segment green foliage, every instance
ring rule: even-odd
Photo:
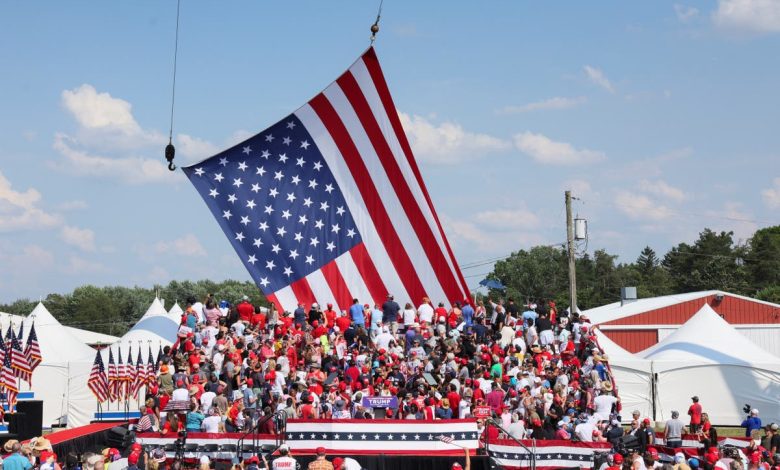
[[[693,244],[681,243],[665,254],[661,259],[651,247],[645,247],[633,263],[617,264],[617,257],[602,249],[578,257],[576,261],[578,305],[582,310],[620,300],[620,287],[636,286],[640,298],[703,290],[718,290],[757,297],[764,300],[780,303],[780,226],[759,229],[746,245],[735,245],[732,232],[716,232],[705,228]],[[559,248],[542,246],[519,251],[496,263],[493,271],[488,277],[498,280],[508,287],[506,294],[523,302],[529,300],[554,299],[561,306],[568,305],[568,268],[565,250]]]
[[[196,282],[188,281],[172,281],[166,286],[152,286],[154,288],[114,286],[99,287],[87,285],[76,288],[72,293],[63,294],[51,293],[42,301],[48,310],[63,324],[102,333],[120,336],[133,326],[146,311],[156,295],[165,300],[165,305],[169,310],[177,300],[184,309],[188,296],[203,301],[210,292],[219,300],[225,299],[232,303],[239,301],[246,294],[254,305],[269,306],[268,302],[257,287],[252,282],[229,280],[219,282],[201,280]],[[27,299],[19,299],[10,304],[0,306],[0,311],[20,315],[28,315],[34,308],[37,302]]]

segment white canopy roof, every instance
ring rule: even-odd
[[[46,308],[40,301],[32,312],[27,316],[24,322],[25,328],[25,339],[33,323],[34,323],[44,363],[53,361],[58,363],[83,360],[90,361],[94,360],[94,350],[67,330]]]
[[[161,345],[171,345],[176,339],[179,325],[171,319],[158,298],[155,298],[147,311],[135,325],[116,342],[121,345],[131,344],[134,348],[141,344],[145,350],[149,342],[153,349]]]
[[[653,362],[655,372],[670,370],[698,365],[734,365],[780,372],[780,359],[761,348],[737,331],[708,305],[704,304],[702,308],[682,326],[659,343],[637,354]]]
[[[116,342],[120,337],[115,336],[91,331],[67,326],[63,328],[80,341],[87,345],[110,344]]]
[[[183,310],[178,303],[177,301],[171,308],[168,312],[168,316],[172,319],[178,323],[181,319],[182,314],[184,313]]]

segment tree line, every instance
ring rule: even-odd
[[[578,257],[576,261],[578,305],[584,310],[620,300],[620,287],[636,286],[639,298],[705,290],[720,290],[780,303],[780,226],[759,229],[745,244],[735,244],[732,232],[716,232],[705,228],[693,244],[680,243],[660,258],[651,247],[645,247],[633,263],[617,263],[617,257],[602,249]],[[166,286],[138,287],[84,285],[64,294],[51,293],[43,301],[48,310],[63,324],[117,336],[124,334],[145,312],[156,295],[163,299],[168,310],[177,300],[183,308],[189,296],[202,300],[209,294],[235,304],[246,294],[254,305],[269,305],[258,288],[250,281],[225,280],[220,282],[201,280],[197,281],[171,281]],[[487,278],[499,280],[507,289],[503,292],[491,292],[492,296],[509,296],[521,302],[552,298],[560,306],[568,306],[568,265],[566,251],[561,247],[537,246],[526,250],[520,250],[497,262]],[[20,315],[28,315],[38,303],[28,299],[20,299],[10,304],[0,304],[0,311]]]
[[[617,257],[602,249],[577,257],[576,263],[578,307],[582,310],[620,301],[620,287],[635,286],[640,298],[706,290],[720,290],[773,302],[780,303],[780,225],[760,229],[744,244],[735,243],[732,232],[720,232],[704,229],[693,244],[680,243],[661,257],[649,246],[644,248],[633,263],[617,263]],[[521,250],[496,263],[488,278],[500,281],[506,288],[505,292],[490,294],[510,296],[520,301],[550,299],[563,306],[568,306],[568,261],[565,249],[559,247],[537,246],[527,250]]]

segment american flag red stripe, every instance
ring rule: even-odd
[[[105,402],[109,397],[109,385],[100,351],[97,351],[91,372],[87,382],[88,387],[99,402]]]
[[[389,121],[392,127],[392,132],[384,132],[392,146],[392,139],[396,138],[401,150],[402,157],[396,156],[399,160],[403,158],[411,171],[417,184],[413,185],[411,177],[406,180],[416,194],[420,194],[425,203],[420,205],[426,212],[426,217],[432,218],[436,223],[437,230],[436,235],[438,241],[445,249],[449,257],[449,264],[458,277],[463,292],[470,292],[462,273],[457,267],[457,263],[432,202],[413,154],[390,92],[376,54],[371,48],[362,58],[368,73],[378,95],[379,102],[373,105],[372,108],[376,114],[380,114],[379,107],[385,111],[384,117]],[[362,83],[362,74],[357,73],[358,81]],[[371,87],[363,87],[364,91]]]
[[[335,260],[322,267],[322,272],[335,300],[341,309],[346,309],[351,305],[353,296],[352,296],[348,287]],[[346,254],[341,256],[347,256]]]
[[[289,285],[292,290],[294,295],[298,301],[298,302],[303,303],[307,306],[310,306],[314,301],[315,303],[315,298],[306,278],[305,277]]]

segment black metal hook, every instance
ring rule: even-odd
[[[168,169],[171,171],[175,171],[176,167],[173,163],[175,155],[175,148],[169,140],[169,144],[165,147],[165,157],[168,162]]]

